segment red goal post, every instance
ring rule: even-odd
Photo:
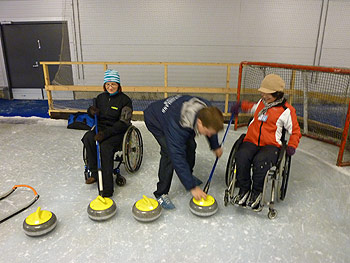
[[[280,75],[286,81],[285,95],[288,101],[297,111],[298,119],[303,135],[309,137],[339,146],[339,151],[337,161],[337,166],[346,166],[350,165],[350,140],[349,135],[350,113],[350,69],[344,68],[326,67],[277,63],[253,62],[244,61],[240,63],[237,90],[237,101],[242,100],[257,101],[260,97],[258,90],[261,82],[265,76],[272,73]],[[240,114],[239,118],[235,120],[235,127],[247,124],[249,119],[248,115]]]

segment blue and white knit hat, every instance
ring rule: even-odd
[[[107,69],[104,74],[104,83],[109,82],[115,82],[120,84],[120,76],[118,72],[118,71],[110,69]]]

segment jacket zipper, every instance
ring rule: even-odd
[[[258,145],[259,147],[260,145],[261,131],[263,123],[263,121],[261,121],[261,123],[259,131]]]

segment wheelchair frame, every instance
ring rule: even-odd
[[[265,204],[269,207],[268,218],[273,219],[277,217],[277,211],[274,207],[276,201],[284,200],[286,193],[287,189],[290,170],[291,161],[291,157],[287,155],[286,150],[287,145],[287,141],[283,138],[282,144],[276,164],[269,169],[265,177],[263,189],[262,198],[258,212],[262,210]],[[243,141],[245,134],[242,134],[239,138],[234,144],[231,150],[227,164],[225,177],[227,189],[225,190],[224,199],[224,204],[226,207],[229,202],[235,206],[234,199],[235,195],[236,175],[236,165],[235,156],[239,148]],[[271,181],[271,188],[270,197],[266,202],[265,198],[268,194],[268,185]]]
[[[138,171],[141,166],[143,157],[143,142],[140,130],[134,126],[132,124],[124,134],[122,146],[121,150],[116,149],[114,156],[114,162],[118,163],[117,167],[113,169],[113,174],[116,175],[116,185],[122,186],[126,184],[126,179],[122,176],[120,172],[120,168],[121,164],[124,164],[125,170],[129,173],[134,173]],[[85,180],[91,176],[91,172],[88,167],[88,163],[85,146],[83,146],[83,150],[84,172]]]

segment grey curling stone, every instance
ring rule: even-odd
[[[206,200],[202,199],[199,201],[192,198],[191,199],[189,203],[189,208],[192,213],[198,216],[203,217],[208,217],[214,215],[218,210],[218,205],[216,201],[211,195],[207,195],[207,199]]]
[[[161,207],[157,201],[151,198],[149,198],[144,195],[143,194],[143,199],[141,199],[134,204],[132,209],[132,213],[135,219],[142,222],[150,222],[155,220],[160,217],[162,208]]]
[[[89,218],[95,221],[103,221],[108,219],[112,217],[116,214],[117,208],[115,203],[112,199],[99,196],[89,204],[87,208],[87,211]]]
[[[57,223],[57,218],[55,214],[51,212],[47,211],[42,211],[39,206],[37,210],[37,211],[26,218],[23,223],[23,229],[26,235],[34,237],[44,235],[50,232],[56,227]]]

